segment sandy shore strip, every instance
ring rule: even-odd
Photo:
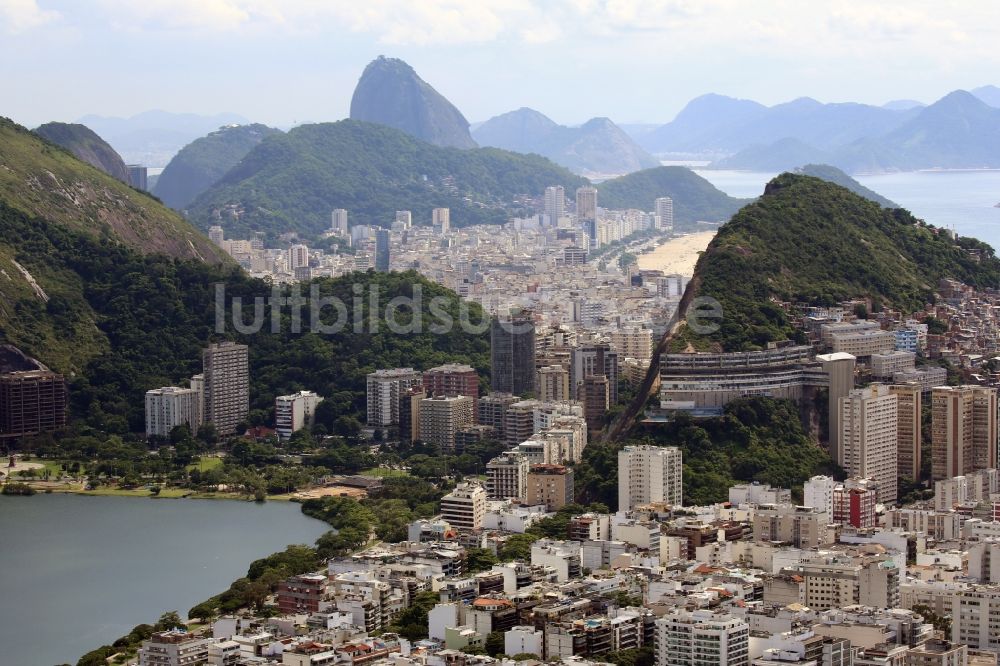
[[[717,231],[713,230],[694,233],[674,238],[659,246],[650,252],[637,255],[637,262],[640,269],[661,270],[666,274],[679,274],[685,276],[693,275],[695,265],[701,252],[705,250],[710,242],[714,237]]]

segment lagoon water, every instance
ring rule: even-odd
[[[194,605],[227,588],[231,581],[245,575],[250,562],[296,543],[312,544],[327,528],[324,523],[302,515],[298,504],[285,502],[256,503],[224,500],[155,499],[44,494],[31,497],[0,497],[0,663],[36,666],[74,663],[83,653],[126,634],[135,624],[155,622],[161,613],[175,609],[183,616]]]
[[[955,229],[960,235],[975,237],[1000,250],[1000,209],[994,206],[1000,202],[1000,170],[976,170],[972,171],[923,171],[861,176],[854,176],[863,185],[892,200],[931,224]],[[740,197],[755,197],[763,193],[764,185],[777,174],[757,172],[696,169],[697,173],[731,196]]]

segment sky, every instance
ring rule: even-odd
[[[825,102],[850,101],[880,104],[893,99],[935,100],[952,90],[1000,83],[1000,3],[995,0],[115,0],[0,0],[0,59],[3,85],[0,113],[30,127],[52,120],[73,121],[87,114],[127,116],[150,109],[208,114],[234,111],[253,121],[281,126],[347,117],[352,91],[366,63],[381,54],[404,59],[474,122],[527,105],[562,123],[575,124],[599,115],[621,122],[667,123],[691,99],[709,91],[773,104],[807,95]]]

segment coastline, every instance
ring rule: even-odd
[[[694,274],[694,269],[700,255],[707,247],[716,234],[716,230],[691,233],[673,238],[660,245],[648,252],[637,255],[637,263],[640,269],[647,270],[660,270],[667,274],[678,274],[689,277]]]

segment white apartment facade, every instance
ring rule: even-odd
[[[683,466],[681,449],[674,447],[643,446],[626,446],[618,453],[618,472],[619,510],[623,511],[645,504],[660,502],[678,506],[682,506],[683,480]]]

